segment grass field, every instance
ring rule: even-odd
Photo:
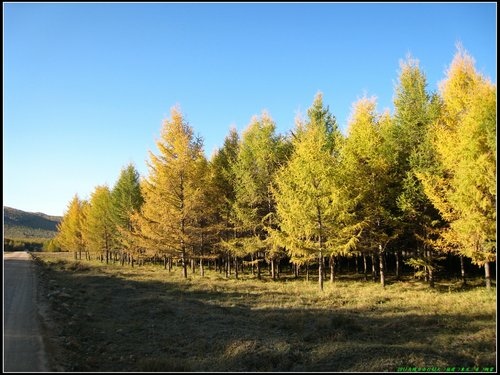
[[[438,282],[434,291],[423,283],[411,279],[389,283],[384,290],[378,283],[361,281],[357,275],[344,276],[332,284],[325,282],[325,291],[319,292],[317,282],[283,277],[276,281],[268,279],[258,280],[248,274],[240,275],[239,281],[208,270],[203,278],[196,273],[183,280],[178,268],[169,273],[160,266],[133,267],[89,261],[73,261],[71,253],[33,253],[38,265],[40,288],[40,304],[45,307],[47,342],[53,366],[65,371],[150,371],[179,372],[235,371],[354,372],[406,371],[416,367],[441,371],[481,371],[496,370],[496,285],[489,291],[484,288],[481,280],[471,281],[467,289],[460,288],[458,281]]]

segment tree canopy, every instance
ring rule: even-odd
[[[213,261],[221,273],[223,266],[228,277],[233,267],[236,276],[247,265],[260,277],[262,265],[268,265],[273,279],[279,276],[280,264],[293,265],[296,277],[301,268],[317,267],[319,284],[322,290],[327,261],[333,282],[337,259],[363,260],[366,278],[367,262],[371,262],[373,279],[384,285],[389,263],[399,277],[403,257],[407,265],[415,268],[417,278],[421,271],[432,288],[437,263],[444,254],[466,258],[484,269],[486,285],[490,286],[490,263],[496,261],[496,85],[476,70],[474,59],[460,45],[436,93],[429,91],[425,74],[418,60],[409,55],[402,61],[394,90],[394,112],[378,112],[376,97],[363,97],[354,102],[344,135],[320,92],[316,94],[305,119],[297,117],[294,129],[279,135],[277,125],[267,111],[252,117],[246,129],[240,134],[232,127],[221,148],[207,161],[201,138],[197,136],[178,106],[171,108],[170,116],[163,123],[157,145],[158,153],[149,152],[149,174],[141,177],[132,163],[123,168],[114,187],[98,186],[86,202],[74,196],[58,228],[57,245],[67,251],[105,252],[133,259],[164,259],[164,264],[180,261],[185,278],[189,262],[199,261],[201,274],[204,262]]]

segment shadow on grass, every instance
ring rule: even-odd
[[[62,262],[51,266],[40,264],[44,269],[45,291],[53,310],[54,318],[61,322],[58,332],[54,332],[64,347],[64,352],[59,359],[67,371],[131,371],[147,372],[212,371],[231,372],[274,371],[395,371],[400,367],[492,366],[496,361],[496,338],[489,335],[495,324],[490,314],[440,314],[424,315],[402,312],[395,316],[384,315],[382,310],[367,308],[333,309],[259,307],[259,294],[244,291],[190,290],[183,282],[161,281],[138,281],[92,272],[91,268]]]

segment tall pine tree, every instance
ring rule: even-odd
[[[384,134],[391,129],[391,122],[387,115],[379,116],[376,111],[376,99],[363,97],[354,104],[348,127],[348,135],[341,152],[341,172],[339,177],[342,182],[341,196],[344,203],[342,217],[346,227],[341,234],[346,250],[359,251],[365,256],[371,256],[373,277],[376,281],[376,258],[378,258],[381,285],[385,287],[385,264],[384,259],[387,246],[399,233],[395,230],[395,221],[392,212],[392,206],[395,199],[394,192],[390,187],[390,179],[391,161],[387,151]]]
[[[83,222],[83,234],[88,250],[101,256],[101,260],[106,259],[106,263],[108,263],[112,254],[116,249],[116,228],[113,220],[111,192],[107,186],[97,186],[91,196],[88,205],[85,206],[84,213],[85,218]]]
[[[460,254],[471,258],[472,262],[484,267],[487,288],[491,286],[490,265],[496,258],[496,86],[476,71],[473,59],[460,45],[445,78],[440,85],[440,92],[443,103],[442,111],[431,132],[438,162],[438,167],[431,171],[423,172],[419,176],[424,185],[426,193],[449,225],[441,234],[443,241]]]
[[[318,93],[308,113],[309,121],[305,124],[297,123],[294,139],[292,143],[293,152],[288,163],[282,167],[276,175],[274,193],[276,202],[278,223],[279,230],[272,231],[273,235],[280,244],[287,249],[292,262],[298,264],[308,263],[316,259],[318,264],[318,282],[320,290],[323,290],[324,264],[324,258],[332,247],[331,243],[338,231],[338,196],[335,183],[335,173],[337,146],[340,142],[340,136],[335,119],[323,105],[322,94]]]
[[[132,163],[123,168],[116,183],[111,192],[112,204],[112,209],[113,219],[116,226],[116,238],[122,253],[121,255],[122,265],[127,254],[130,258],[130,251],[133,250],[130,241],[129,241],[132,229],[131,215],[135,212],[139,212],[143,203],[143,199],[140,187],[139,174]]]
[[[425,194],[421,183],[415,174],[421,170],[429,167],[432,162],[432,149],[427,139],[428,129],[438,114],[439,103],[436,97],[428,94],[427,89],[426,77],[420,68],[418,60],[409,57],[400,63],[401,70],[395,91],[394,106],[395,110],[393,130],[390,145],[390,154],[394,156],[391,180],[397,195],[397,209],[393,206],[393,215],[398,218],[397,223],[398,228],[402,233],[398,246],[414,252],[413,263],[418,267],[423,266],[425,277],[432,288],[434,285],[433,270],[435,269],[434,258],[436,231],[441,224],[441,217]],[[398,253],[395,259],[399,259]]]
[[[178,107],[172,107],[171,112],[171,118],[164,121],[161,131],[161,136],[157,143],[159,154],[150,153],[149,169],[150,173],[142,185],[142,189],[144,200],[140,214],[132,216],[136,227],[134,231],[142,247],[154,253],[158,251],[164,255],[179,257],[182,264],[183,277],[187,277],[187,266],[188,258],[197,240],[197,228],[199,224],[200,206],[202,202],[204,177],[206,162],[203,152],[203,145],[202,140],[194,135],[192,127],[187,123]]]
[[[240,256],[250,255],[256,257],[258,277],[260,277],[260,262],[264,261],[266,254],[271,264],[274,278],[274,263],[278,257],[273,247],[266,243],[269,234],[266,228],[266,221],[275,211],[275,204],[271,189],[271,184],[274,174],[283,158],[283,140],[275,134],[276,126],[270,115],[265,112],[259,117],[254,116],[247,128],[243,133],[236,161],[233,165],[233,171],[235,178],[235,202],[233,208],[235,213],[236,223],[235,228],[236,232],[234,238],[226,244],[228,249]]]
[[[226,276],[229,276],[231,261],[232,256],[237,261],[234,252],[230,241],[234,236],[234,225],[236,221],[234,206],[236,198],[235,185],[235,173],[233,167],[237,159],[239,146],[239,136],[235,128],[231,128],[230,132],[225,138],[223,146],[214,153],[210,161],[210,181],[213,191],[211,202],[216,208],[216,216],[215,220],[218,231],[218,243],[221,256],[225,256],[225,268]]]
[[[82,223],[83,219],[82,202],[76,194],[69,203],[66,211],[63,216],[61,221],[57,226],[58,232],[55,239],[57,246],[61,248],[64,251],[73,251],[76,260],[79,254],[81,260],[81,253],[84,249],[84,241],[82,233]]]

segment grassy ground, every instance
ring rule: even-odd
[[[239,372],[262,371],[333,371],[342,372],[395,371],[418,367],[432,367],[441,371],[466,369],[484,371],[496,365],[496,287],[489,291],[480,285],[482,281],[471,282],[469,288],[461,289],[458,282],[437,283],[436,290],[430,290],[421,282],[411,280],[392,282],[383,290],[379,284],[357,280],[355,274],[325,285],[325,291],[319,292],[316,282],[283,277],[279,281],[257,280],[248,274],[240,275],[240,280],[228,279],[213,271],[207,271],[203,278],[196,273],[183,280],[180,269],[175,269],[170,273],[159,266],[133,267],[72,260],[72,254],[36,253],[40,286],[40,306],[44,306],[45,327],[49,338],[47,342],[54,369],[66,371],[166,371],[235,371]]]

